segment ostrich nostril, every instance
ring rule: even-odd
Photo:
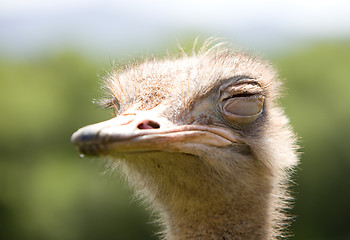
[[[150,120],[146,120],[138,124],[137,128],[142,130],[143,129],[156,129],[160,128],[160,124],[159,124],[156,122]]]

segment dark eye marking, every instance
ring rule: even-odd
[[[223,98],[223,101],[233,98],[237,98],[241,97],[242,98],[247,97],[245,98],[253,96],[256,94],[252,93],[237,93],[239,94],[234,94],[230,96]]]

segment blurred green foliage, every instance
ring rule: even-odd
[[[70,144],[70,136],[76,129],[87,124],[107,119],[111,114],[105,110],[99,109],[90,101],[101,96],[97,74],[104,75],[103,70],[112,68],[89,59],[85,59],[78,54],[66,52],[58,55],[28,60],[9,61],[0,57],[0,107],[1,111],[0,126],[0,239],[13,240],[24,239],[46,240],[143,239],[155,239],[156,227],[149,223],[152,219],[139,203],[132,200],[131,193],[125,187],[117,173],[104,175],[105,167],[101,161],[95,159],[79,158],[75,148]],[[350,239],[349,221],[350,209],[350,156],[349,152],[350,120],[350,96],[348,92],[350,88],[350,43],[323,43],[274,59],[282,79],[286,79],[285,84],[288,93],[282,102],[300,139],[302,147],[302,162],[296,175],[297,184],[294,188],[297,200],[293,212],[297,217],[292,229],[295,240]]]
[[[327,43],[319,44],[276,60],[277,66],[282,77],[287,79],[285,84],[289,94],[283,99],[283,103],[294,127],[301,139],[302,153],[301,163],[296,179],[297,184],[296,189],[297,197],[294,213],[298,216],[293,226],[294,228],[295,239],[313,239],[317,240],[330,239],[350,239],[349,219],[350,211],[350,154],[349,150],[350,124],[350,44],[342,41],[337,43]]]
[[[71,53],[64,53],[49,58],[22,62],[0,62],[1,93],[0,98],[1,116],[0,133],[1,131],[0,145],[1,154],[0,169],[0,239],[16,240],[21,239],[51,240],[58,239],[72,240],[115,239],[151,239],[154,230],[144,223],[151,220],[137,203],[131,200],[130,193],[116,176],[104,173],[106,169],[102,162],[94,159],[79,158],[76,150],[70,142],[70,135],[80,127],[87,124],[107,119],[111,114],[93,105],[92,100],[100,96],[98,72],[99,74],[104,67]]]

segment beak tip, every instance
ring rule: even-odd
[[[89,127],[84,127],[78,130],[72,134],[71,138],[71,142],[76,145],[78,145],[84,143],[88,143],[93,142],[96,140],[97,134],[96,129],[92,128],[88,126]]]
[[[93,146],[92,148],[88,143],[95,137],[91,134],[87,134],[89,133],[81,129],[80,129],[78,130],[72,134],[71,139],[72,144],[73,144],[76,146],[79,153],[81,157],[87,155],[97,155],[95,152]],[[89,146],[91,147],[87,147],[88,146]]]
[[[77,145],[78,145],[84,142],[89,142],[90,139],[90,142],[93,138],[92,134],[88,134],[86,131],[82,131],[82,129],[80,129],[78,130],[72,134],[71,139],[72,144]]]
[[[73,133],[71,137],[71,143],[72,143],[76,145],[79,141],[78,140],[78,131],[77,131]]]

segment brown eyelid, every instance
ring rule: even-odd
[[[256,85],[260,87],[261,87],[261,85],[258,80],[257,80],[254,78],[242,78],[244,79],[240,79],[233,83],[231,86],[236,86],[244,84],[249,84]]]

